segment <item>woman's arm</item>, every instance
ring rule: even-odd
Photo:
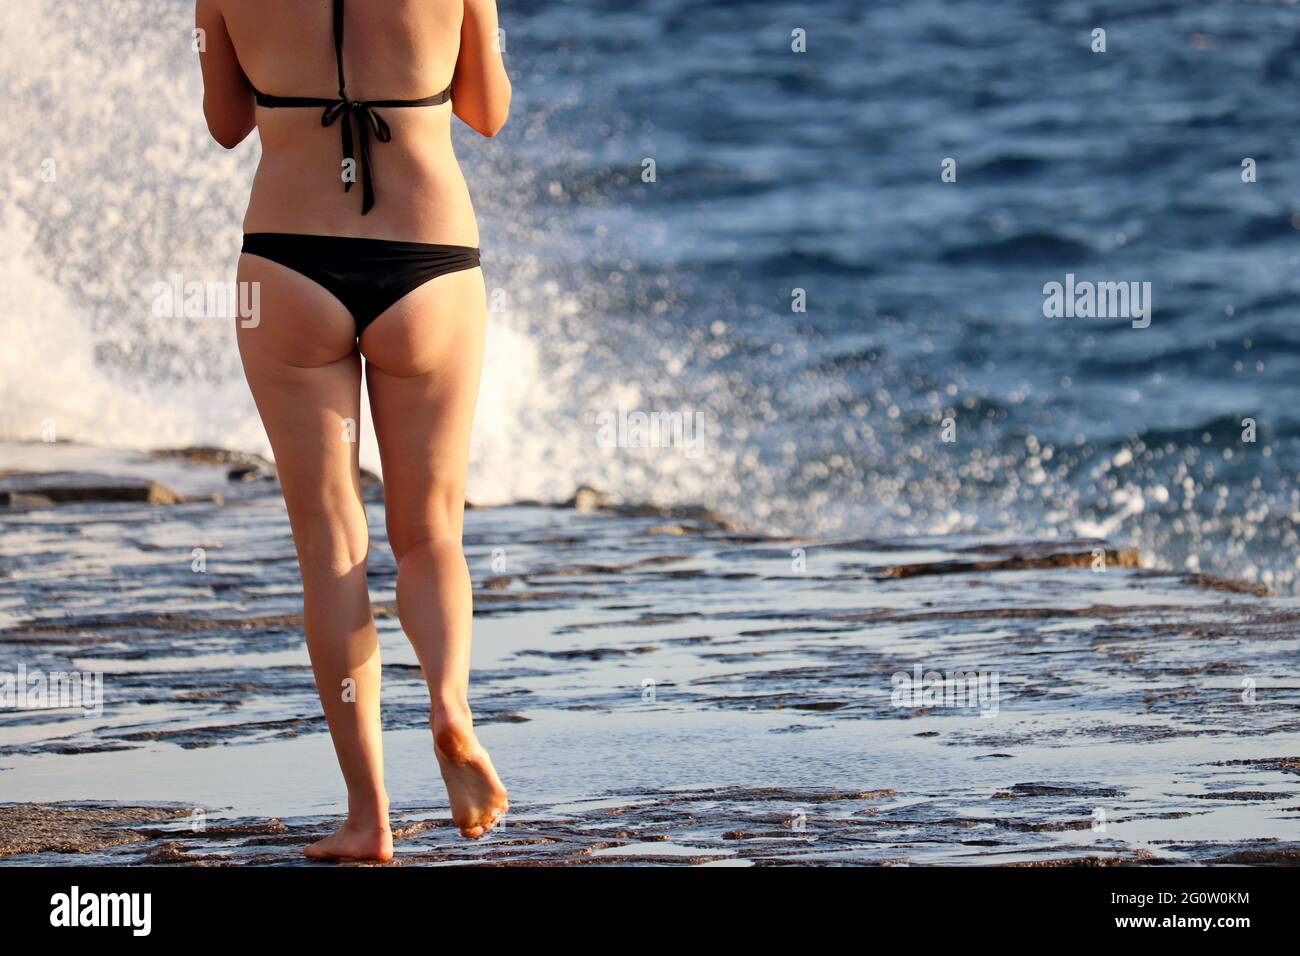
[[[501,43],[497,42],[498,22],[495,0],[465,0],[459,55],[453,78],[452,91],[454,113],[468,125],[484,136],[492,137],[503,127],[507,119],[511,95],[511,87],[503,62]]]
[[[208,127],[214,139],[227,149],[232,149],[245,139],[255,125],[255,107],[252,88],[243,72],[220,10],[220,0],[196,0],[196,27],[203,32],[200,57],[204,86],[204,112]]]

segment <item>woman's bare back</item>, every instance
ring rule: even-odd
[[[321,109],[258,109],[255,115],[263,149],[244,224],[245,232],[279,232],[370,237],[477,246],[479,238],[467,185],[460,171],[451,143],[452,104],[379,110],[394,135],[389,143],[371,142],[370,151],[377,203],[368,215],[359,217],[360,190],[343,191],[345,173],[356,181],[357,167],[344,167],[338,126],[321,127]],[[343,59],[347,98],[358,101],[419,99],[446,89],[454,78],[461,42],[464,0],[386,0],[382,3],[351,3],[346,8]],[[338,84],[330,0],[221,0],[220,8],[240,65],[252,86],[263,93],[283,97],[337,97]]]

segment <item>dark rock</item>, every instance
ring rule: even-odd
[[[1221,578],[1205,574],[1191,574],[1186,577],[1187,582],[1194,586],[1240,594],[1249,594],[1260,597],[1270,596],[1272,592],[1266,586],[1234,580]]]
[[[612,502],[612,497],[605,493],[585,485],[579,487],[571,498],[562,503],[561,507],[572,508],[579,511],[595,511],[608,507]]]
[[[649,504],[623,504],[610,506],[606,509],[622,517],[667,519],[675,521],[692,521],[709,528],[731,531],[741,530],[738,526],[704,506],[696,505],[660,506]]]
[[[613,496],[583,484],[576,490],[573,496],[557,506],[585,512],[604,511],[624,517],[639,518],[659,518],[677,522],[684,521],[696,522],[699,526],[730,531],[739,531],[739,527],[702,505],[661,506],[647,503],[615,503]],[[691,528],[678,524],[654,526],[648,533],[681,535],[698,531],[703,528]]]
[[[1092,552],[1056,552],[1046,553],[1017,553],[1002,558],[968,561],[945,561],[873,568],[875,576],[881,579],[898,579],[927,575],[960,574],[995,571],[1030,570],[1065,568],[1091,568],[1095,559]],[[1134,548],[1107,548],[1105,552],[1105,569],[1122,568],[1140,568],[1142,564],[1140,552]]]
[[[229,465],[227,479],[235,482],[269,481],[277,479],[275,464],[265,457],[251,453],[231,450],[209,446],[194,446],[175,449],[160,449],[149,452],[152,457],[165,460],[179,460],[194,464],[211,465]]]
[[[144,822],[159,822],[187,815],[188,810],[175,807],[99,806],[47,804],[0,805],[0,856],[51,851],[62,853],[83,852],[141,841],[145,837],[121,825]]]
[[[180,460],[196,464],[227,465],[258,468],[274,473],[274,463],[260,455],[208,446],[196,446],[174,449],[162,449],[151,451],[150,455],[155,458],[167,460]]]
[[[227,474],[228,481],[249,482],[260,480],[272,480],[276,477],[274,473],[269,473],[256,466],[248,465],[241,465],[230,469]]]
[[[116,502],[162,504],[175,504],[183,501],[184,497],[161,483],[147,479],[82,472],[12,473],[0,477],[0,505],[22,504],[26,500],[46,501],[54,504],[104,502]]]

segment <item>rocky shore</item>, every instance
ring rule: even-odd
[[[1299,605],[1251,586],[1150,567],[1130,547],[1094,540],[1012,541],[983,536],[819,541],[751,534],[705,509],[624,504],[595,489],[578,489],[568,501],[470,509],[465,543],[477,594],[473,702],[481,733],[512,793],[512,812],[503,831],[478,844],[462,840],[451,826],[428,740],[422,679],[393,612],[394,565],[384,542],[381,485],[371,475],[366,498],[373,539],[369,576],[384,657],[384,722],[399,863],[780,865],[785,863],[1078,865],[1293,863],[1300,859]],[[301,847],[337,824],[342,793],[301,638],[301,607],[292,545],[270,462],[213,448],[139,455],[75,448],[0,445],[0,675],[94,674],[104,691],[96,707],[0,706],[0,863],[302,864]]]

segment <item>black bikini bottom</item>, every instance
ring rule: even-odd
[[[445,274],[480,267],[479,250],[472,247],[362,238],[275,233],[253,233],[244,235],[242,252],[278,263],[296,271],[331,292],[353,314],[358,338],[369,324],[396,302],[426,282]]]

